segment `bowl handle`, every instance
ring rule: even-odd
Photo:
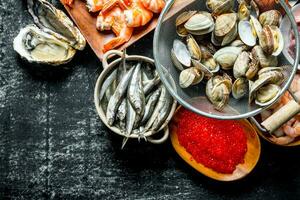
[[[103,55],[102,65],[104,69],[108,67],[109,66],[108,59],[116,55],[120,56],[121,58],[123,54],[123,52],[122,51],[116,50],[111,50],[107,52]],[[126,57],[128,56],[126,53]]]
[[[153,144],[161,144],[165,142],[168,138],[169,134],[169,128],[167,125],[164,129],[164,134],[162,138],[160,139],[154,139],[150,136],[151,137],[147,137],[147,141],[148,141]]]
[[[300,92],[298,92],[294,94],[291,93],[291,94],[294,99],[290,101],[276,112],[264,121],[262,122],[262,126],[268,131],[271,133],[278,129],[280,127],[285,123],[295,116],[297,114],[300,112],[300,104],[298,103],[300,99]]]

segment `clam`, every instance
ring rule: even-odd
[[[265,53],[267,54],[265,55],[270,55],[277,56],[282,52],[284,45],[283,37],[281,32],[279,28],[275,26],[271,26],[267,25],[266,26],[265,25],[261,34],[260,43],[260,45]]]
[[[233,41],[237,36],[238,34],[237,28],[237,24],[235,24],[234,28],[226,35],[224,37],[222,41],[221,46],[223,46],[227,45]]]
[[[202,55],[201,50],[198,44],[192,35],[189,34],[187,37],[186,42],[187,40],[187,47],[191,55],[192,59],[195,59],[200,61],[202,57]]]
[[[240,40],[238,39],[236,40],[235,40],[229,45],[231,46],[238,47],[242,48],[243,51],[245,51],[249,50],[249,46],[248,46]]]
[[[248,53],[245,51],[243,51],[237,58],[234,64],[233,69],[233,73],[235,78],[245,77],[247,72],[249,68],[249,64],[250,60],[249,53]]]
[[[258,60],[259,63],[262,68],[273,66],[277,66],[278,64],[278,60],[276,56],[268,55],[270,56],[265,55],[265,54],[261,46],[257,45],[251,51],[253,57]]]
[[[222,38],[220,37],[216,37],[214,32],[212,32],[211,37],[211,41],[213,45],[217,46],[221,46],[222,42]]]
[[[268,25],[273,26],[279,26],[280,21],[282,17],[280,12],[276,10],[271,10],[267,11],[263,13],[259,16],[259,22],[260,22],[262,26]]]
[[[252,80],[257,74],[259,70],[259,63],[257,59],[256,59],[252,57],[254,56],[250,55],[251,62],[249,64],[249,68],[246,73],[246,77],[248,80]]]
[[[181,71],[185,69],[184,67],[177,58],[175,54],[173,48],[171,51],[171,59],[175,67],[180,71]]]
[[[210,58],[209,58],[203,61],[203,65],[207,67],[208,68],[210,72],[215,73],[219,71],[220,69],[220,64],[219,66],[213,57],[212,57]]]
[[[242,49],[238,47],[232,47],[228,46],[230,47],[225,47],[219,50],[214,54],[213,58],[219,63],[222,68],[222,69],[227,70],[232,69],[233,66],[238,56],[242,51]]]
[[[238,12],[238,17],[240,21],[244,20],[248,20],[250,16],[250,9],[247,3],[248,2],[242,1],[241,1],[239,5]]]
[[[174,40],[173,45],[172,53],[170,54],[173,54],[173,60],[178,60],[174,62],[177,63],[177,61],[185,67],[190,67],[191,65],[191,57],[190,53],[187,48],[185,44],[179,40]]]
[[[220,70],[220,66],[215,62],[213,58],[210,58],[206,60],[202,63],[198,60],[194,60],[194,59],[192,60],[193,66],[199,69],[204,73],[205,77],[209,77],[208,78],[212,77],[214,73],[216,73]]]
[[[249,90],[249,81],[247,79],[243,78],[239,78],[235,80],[232,86],[232,94],[235,99],[240,99],[247,95]]]
[[[225,107],[224,106],[228,104],[230,92],[231,92],[231,86],[232,88],[231,80],[228,75],[224,75],[222,76],[218,75],[209,79],[209,80],[206,85],[206,95],[210,102],[214,105],[215,109],[220,110],[221,110]]]
[[[184,25],[191,17],[197,13],[197,11],[188,11],[181,13],[176,19],[176,29],[177,33],[180,37],[184,37],[188,35],[188,32],[184,26]]]
[[[260,10],[257,4],[254,0],[250,0],[251,11],[251,15],[256,16],[254,17],[258,17],[260,14]]]
[[[262,87],[256,92],[255,103],[260,106],[264,107],[269,105],[272,103],[279,97],[281,89],[278,85],[272,84],[270,84],[263,87]]]
[[[202,58],[206,60],[207,59],[213,57],[213,55],[211,55],[215,53],[216,52],[211,52],[211,51],[208,47],[203,45],[199,45],[200,47],[201,52],[202,54]]]
[[[214,16],[221,15],[219,14],[227,13],[233,10],[234,4],[234,0],[207,0],[206,2],[207,8],[211,10]]]
[[[52,4],[45,0],[28,0],[28,8],[29,12],[32,16],[36,25],[45,32],[54,36],[60,40],[65,42],[69,44],[74,48],[79,50],[83,50],[86,44],[86,40],[80,32],[74,25],[73,23],[64,12],[55,8]]]
[[[249,96],[249,103],[251,103],[257,91],[264,86],[269,84],[273,84],[280,85],[285,79],[284,75],[282,71],[274,70],[268,70],[267,68],[263,68],[264,72],[263,74],[260,70],[259,74],[260,74],[258,79],[254,82],[250,89]]]
[[[258,37],[259,40],[260,38],[260,36],[263,29],[261,24],[260,23],[257,18],[251,15],[250,18],[249,22],[250,22],[252,29],[252,33]]]
[[[50,34],[45,32],[36,26],[34,25],[29,25],[22,29],[21,29],[18,35],[14,40],[13,45],[15,51],[24,59],[31,63],[54,65],[54,66],[63,64],[67,63],[75,56],[76,50],[71,47],[67,42],[61,40]]]
[[[223,37],[233,30],[236,24],[237,18],[237,14],[235,13],[226,13],[228,14],[223,14],[217,17],[216,19],[215,26],[215,31],[214,29],[215,36],[219,37]]]
[[[184,24],[185,29],[190,33],[194,35],[203,35],[212,32],[214,29],[214,23],[211,17],[210,17],[206,14],[200,13],[198,13],[194,15]]]
[[[199,68],[195,67],[191,67],[191,68],[186,69],[181,72],[179,78],[179,83],[182,88],[186,88],[190,86],[195,85],[199,83],[203,80],[204,76],[204,74]]]

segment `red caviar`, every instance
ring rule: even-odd
[[[201,116],[189,111],[185,109],[182,109],[182,113],[178,113],[179,117],[177,133],[179,142],[192,156],[195,161],[202,164],[207,167],[212,169],[217,172],[229,174],[233,173],[237,165],[244,162],[244,158],[247,151],[247,137],[242,127],[238,121],[228,120],[218,120]]]

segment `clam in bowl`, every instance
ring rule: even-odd
[[[288,6],[281,0],[277,3],[273,2],[271,11],[266,11],[266,7],[258,7],[264,3],[257,0],[251,1],[251,5],[247,4],[248,1],[222,0],[218,1],[212,0],[198,0],[188,5],[172,17],[166,17],[166,13],[170,10],[175,0],[170,0],[166,5],[159,19],[154,38],[154,56],[156,67],[162,81],[174,98],[184,107],[198,114],[217,119],[242,119],[252,117],[258,114],[275,103],[289,87],[297,69],[299,58],[299,43],[295,47],[295,60],[291,63],[282,52],[284,45],[283,36],[279,28],[281,17],[285,14],[292,27],[296,40],[299,39],[298,29],[294,18]],[[177,88],[171,87],[171,80],[175,82]],[[199,51],[202,55],[199,58]],[[235,70],[236,66],[240,70]]]

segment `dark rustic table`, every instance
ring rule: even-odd
[[[246,178],[240,181],[232,183],[221,183],[211,180],[200,174],[184,163],[174,151],[169,141],[162,145],[157,146],[144,143],[130,142],[124,151],[120,151],[121,138],[113,135],[101,122],[95,111],[93,100],[93,92],[95,81],[101,70],[101,64],[89,47],[79,53],[73,61],[68,65],[70,69],[50,72],[41,70],[36,71],[21,61],[13,50],[12,43],[20,28],[33,21],[26,10],[26,1],[0,0],[0,7],[0,145],[0,199],[145,199],[296,199],[300,199],[300,173],[299,148],[279,148],[262,141],[262,153],[260,161],[253,172]],[[153,33],[149,35],[127,50],[129,54],[140,54],[152,57],[152,41]],[[54,0],[55,5],[62,8],[58,1]]]

